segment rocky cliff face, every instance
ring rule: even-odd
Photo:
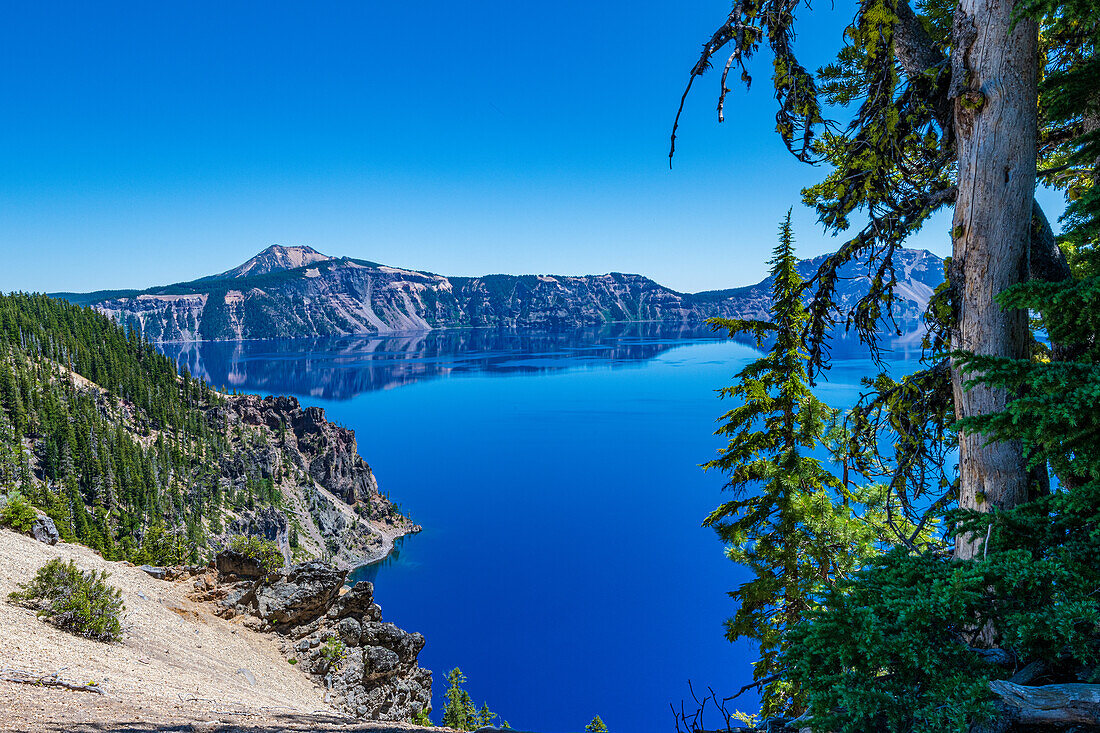
[[[309,248],[271,248],[227,273],[187,283],[117,296],[67,296],[76,302],[87,303],[123,323],[140,329],[151,341],[178,341],[335,336],[473,326],[536,328],[581,327],[621,321],[695,322],[714,316],[759,317],[767,312],[770,280],[746,288],[691,294],[677,293],[641,275],[615,273],[594,276],[492,275],[474,278],[446,277],[346,258],[334,259]],[[903,250],[896,255],[900,317],[910,320],[922,312],[933,289],[943,280],[942,260],[925,251]],[[854,264],[845,271],[838,296],[842,306],[850,305],[867,291],[866,265]],[[804,278],[816,271],[822,257],[800,264]]]
[[[372,583],[362,581],[344,592],[346,572],[320,562],[302,563],[267,575],[232,551],[219,554],[215,571],[204,571],[195,581],[192,599],[216,603],[222,617],[245,616],[245,626],[281,635],[285,657],[329,691],[327,701],[362,719],[406,722],[431,709],[431,672],[420,668],[416,660],[426,641],[421,634],[408,632],[382,620],[381,608],[374,601]]]
[[[388,553],[396,538],[420,529],[397,511],[392,503],[380,493],[373,472],[359,454],[353,431],[326,421],[323,409],[316,407],[302,408],[294,397],[231,396],[208,416],[212,424],[227,432],[235,449],[221,458],[221,480],[238,491],[257,479],[269,480],[282,496],[281,508],[237,509],[226,520],[227,533],[261,535],[279,544],[287,557],[326,557],[346,568],[380,559]]]

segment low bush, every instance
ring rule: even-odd
[[[121,615],[124,609],[120,590],[106,583],[109,574],[104,571],[80,571],[72,560],[67,562],[54,558],[40,568],[31,582],[19,585],[21,590],[9,594],[9,601],[37,611],[39,616],[62,629],[95,640],[109,642],[121,639]]]
[[[258,562],[265,571],[270,572],[277,570],[283,566],[284,558],[277,544],[262,537],[241,535],[236,535],[230,539],[230,549],[246,556]]]
[[[347,647],[342,641],[335,637],[330,636],[320,650],[320,654],[334,666],[338,664],[347,655]]]
[[[8,495],[7,501],[0,510],[0,526],[4,526],[23,533],[29,532],[36,517],[36,513],[27,499],[20,493],[16,491]]]

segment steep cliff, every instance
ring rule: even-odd
[[[409,721],[431,710],[433,673],[418,666],[418,656],[426,641],[423,635],[402,630],[392,623],[383,622],[381,607],[375,602],[373,584],[361,581],[344,591],[347,572],[317,561],[287,567],[273,573],[251,572],[235,553],[227,552],[219,554],[215,569],[198,571],[191,599],[202,602],[213,602],[223,618],[243,617],[245,627],[280,635],[282,651],[290,662],[326,689],[325,702],[365,720]]]
[[[697,322],[713,316],[758,317],[767,310],[769,281],[742,288],[693,294],[678,293],[641,275],[616,273],[584,276],[490,275],[479,277],[447,277],[348,258],[332,258],[305,247],[273,247],[231,271],[194,281],[143,291],[60,295],[80,304],[87,304],[157,341],[228,340],[349,335],[463,327],[563,328],[626,321]],[[898,317],[913,321],[923,310],[933,289],[943,280],[942,260],[926,251],[902,250],[894,257],[898,281]],[[867,293],[866,264],[854,263],[844,271],[838,294],[842,308]],[[804,277],[814,273],[822,257],[800,263]]]
[[[390,552],[395,539],[420,529],[397,511],[392,503],[379,492],[378,484],[368,464],[359,456],[354,432],[327,421],[323,409],[315,407],[302,408],[294,397],[260,397],[256,395],[227,396],[225,403],[212,409],[208,419],[225,431],[234,449],[220,458],[220,480],[238,491],[259,479],[271,481],[280,499],[278,506],[226,510],[225,534],[250,534],[263,536],[279,544],[287,558],[325,557],[342,567],[351,567],[380,559]]]

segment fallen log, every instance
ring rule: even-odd
[[[60,678],[60,671],[44,675],[36,675],[24,670],[7,668],[0,671],[0,680],[14,683],[56,687],[77,691],[91,692],[99,694],[106,694],[104,689],[99,685],[93,682],[83,684],[70,682]]]
[[[1070,683],[1030,687],[1003,680],[996,680],[989,683],[993,693],[998,696],[1014,719],[1015,724],[1026,726],[1053,726],[1084,725],[1093,728],[1100,727],[1100,684]]]

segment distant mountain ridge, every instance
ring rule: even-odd
[[[654,321],[692,323],[716,316],[739,318],[768,318],[771,279],[740,288],[687,294],[674,291],[642,275],[618,273],[582,276],[492,275],[477,277],[451,277],[387,266],[365,260],[331,257],[307,246],[273,245],[236,268],[197,280],[144,290],[101,291],[87,294],[59,293],[54,295],[95,308],[157,342],[339,336],[463,327],[574,328],[613,322]],[[900,250],[894,255],[898,279],[897,319],[916,322],[936,287],[943,282],[943,260],[926,250]],[[868,291],[866,263],[854,263],[844,268],[838,291],[840,308],[851,306]],[[799,262],[799,271],[806,279],[815,273],[825,255]]]

